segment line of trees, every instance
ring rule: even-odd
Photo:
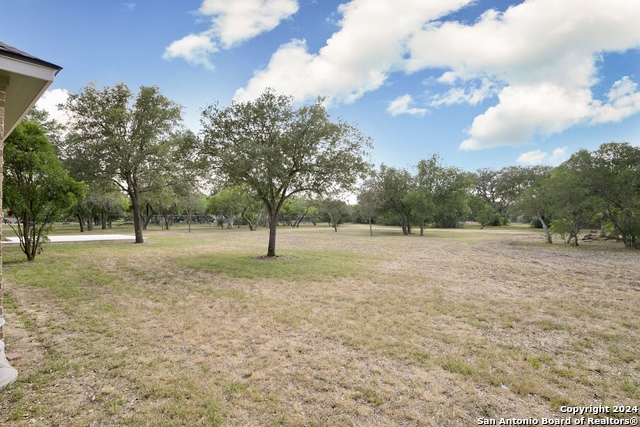
[[[603,233],[621,238],[627,247],[640,249],[640,149],[628,143],[612,143],[602,144],[598,149],[591,152],[583,149],[572,155],[570,159],[535,181],[522,193],[517,206],[521,211],[536,216],[547,232],[548,243],[551,243],[551,231],[561,236],[566,243],[577,245],[579,231],[590,224],[599,224]],[[550,224],[550,231],[546,224]]]
[[[276,228],[280,212],[287,201],[299,195],[308,194],[320,196],[339,191],[353,191],[370,166],[365,159],[372,143],[353,126],[340,120],[331,121],[320,98],[313,104],[296,108],[291,97],[281,96],[268,89],[257,100],[241,103],[236,101],[224,109],[215,103],[202,112],[202,132],[200,137],[181,127],[181,107],[161,94],[157,87],[141,87],[136,96],[124,83],[100,88],[93,82],[77,94],[70,95],[63,107],[70,119],[66,130],[52,127],[44,114],[40,113],[42,133],[51,132],[46,142],[53,153],[55,149],[73,183],[81,182],[86,194],[78,193],[65,204],[73,205],[80,223],[90,226],[96,207],[101,211],[106,225],[110,210],[117,209],[120,199],[117,195],[125,194],[129,199],[136,243],[144,243],[143,231],[153,217],[163,216],[165,227],[169,228],[169,219],[179,205],[187,205],[191,211],[197,209],[198,193],[212,178],[226,189],[211,199],[212,208],[226,210],[227,220],[233,223],[234,213],[229,210],[227,192],[240,195],[233,203],[245,204],[240,214],[253,227],[249,214],[256,199],[266,210],[270,229],[267,256],[276,256]],[[29,233],[31,224],[37,221],[51,222],[55,211],[26,215],[20,240],[36,246],[46,238],[46,226],[36,235]],[[18,212],[19,202],[8,197],[16,192],[8,191],[5,206]],[[6,142],[9,148],[17,145],[20,132]],[[10,162],[5,169],[9,175],[15,168]],[[45,191],[36,195],[46,200]],[[34,169],[37,178],[43,174]],[[34,145],[26,150],[40,149]]]
[[[544,229],[547,242],[552,244],[554,236],[558,236],[567,244],[578,245],[578,234],[586,227],[598,227],[602,234],[622,240],[627,247],[640,249],[640,149],[628,143],[604,143],[595,151],[580,150],[558,167],[542,166],[510,166],[499,169],[482,168],[473,173],[444,164],[437,153],[408,170],[381,165],[360,182],[357,195],[358,204],[351,206],[336,197],[315,198],[303,197],[287,200],[280,223],[295,225],[305,218],[330,222],[336,231],[341,220],[372,224],[398,225],[405,235],[417,233],[423,235],[426,227],[452,228],[461,226],[467,221],[477,221],[482,227],[506,225],[512,222],[526,222]],[[259,203],[253,207],[259,212]]]
[[[383,165],[362,184],[358,198],[361,211],[366,213],[369,224],[375,216],[387,223],[395,223],[401,226],[404,234],[410,234],[412,225],[420,226],[420,236],[425,226],[442,227],[458,227],[462,221],[473,219],[483,227],[490,225],[504,225],[516,220],[527,221],[544,228],[547,242],[552,243],[554,234],[560,236],[566,244],[578,245],[578,233],[587,226],[599,226],[601,232],[621,239],[627,247],[640,249],[640,149],[629,143],[604,143],[595,151],[580,150],[558,167],[536,166],[527,167],[511,166],[497,170],[483,168],[474,173],[465,172],[457,168],[443,165],[438,155],[417,163],[413,172]]]
[[[34,110],[5,142],[5,176],[4,205],[19,219],[16,231],[29,260],[34,259],[46,237],[51,221],[61,216],[76,217],[83,231],[99,224],[106,229],[114,218],[129,216],[134,226],[136,243],[144,242],[143,231],[151,221],[168,229],[176,215],[182,215],[190,223],[195,218],[223,217],[230,229],[238,219],[254,230],[259,224],[270,228],[267,256],[276,256],[276,232],[279,222],[298,227],[302,221],[327,220],[336,232],[341,221],[352,220],[370,224],[377,223],[399,225],[405,235],[414,234],[417,227],[422,236],[426,227],[457,227],[465,221],[476,220],[482,227],[504,225],[517,219],[531,220],[544,229],[549,243],[558,234],[566,242],[577,246],[580,229],[598,223],[604,232],[621,237],[627,247],[640,248],[640,149],[627,143],[606,143],[593,152],[581,150],[557,168],[509,166],[498,170],[484,168],[472,173],[444,164],[438,153],[408,169],[381,165],[375,169],[365,160],[372,143],[353,126],[340,120],[332,121],[319,98],[314,104],[296,107],[291,99],[268,90],[251,102],[235,102],[224,108],[214,104],[203,110],[200,136],[182,127],[181,107],[161,94],[157,87],[142,87],[136,95],[124,84],[101,88],[91,83],[62,106],[71,119],[66,129],[48,118],[45,112]],[[337,195],[356,192],[358,204],[351,207]]]

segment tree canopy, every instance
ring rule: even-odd
[[[77,94],[71,94],[64,107],[71,117],[68,136],[63,151],[65,158],[73,158],[91,172],[97,179],[113,181],[131,200],[136,243],[143,243],[142,224],[140,212],[140,194],[166,185],[166,175],[175,170],[176,162],[183,157],[176,154],[181,151],[180,143],[189,139],[175,137],[181,117],[181,107],[161,94],[157,87],[141,87],[136,97],[125,84],[121,83],[111,87],[98,88],[95,84],[90,84]]]
[[[581,188],[592,197],[597,197],[600,202],[599,206],[606,220],[612,227],[616,235],[620,235],[626,247],[640,248],[640,148],[632,146],[628,143],[605,143],[592,153],[582,149],[575,154],[563,165],[572,169],[581,182]]]
[[[248,186],[265,205],[270,219],[270,232],[267,256],[276,256],[276,231],[278,214],[285,200],[299,193],[322,194],[340,189],[347,190],[354,188],[359,177],[363,176],[370,166],[365,160],[370,143],[355,127],[342,121],[332,122],[320,99],[313,104],[295,108],[291,97],[279,95],[268,89],[257,100],[245,102],[233,102],[227,109],[213,104],[203,111],[202,118],[204,141],[204,152],[208,154],[212,165],[217,174],[229,184]]]
[[[86,190],[84,185],[73,180],[62,166],[53,147],[45,135],[46,130],[35,122],[24,119],[6,139],[4,149],[3,192],[3,207],[11,211],[18,221],[16,226],[21,248],[31,262],[40,251],[42,242],[46,239],[52,223],[62,211],[75,204],[77,199],[82,197]]]

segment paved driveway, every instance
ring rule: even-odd
[[[99,241],[111,241],[118,240],[135,241],[135,236],[116,234],[107,234],[103,235],[75,235],[53,236],[49,236],[49,241],[53,243],[64,242],[76,242]],[[17,237],[7,237],[3,244],[19,244],[19,238]]]

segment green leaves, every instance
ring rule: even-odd
[[[133,208],[134,225],[137,243],[143,243],[139,194],[165,186],[172,175],[176,175],[181,166],[188,165],[183,160],[190,160],[190,149],[195,149],[196,139],[184,134],[176,134],[181,118],[181,107],[161,94],[157,86],[141,87],[136,98],[125,84],[121,83],[111,87],[97,88],[96,84],[90,84],[78,94],[71,95],[64,107],[71,117],[70,133],[65,146],[66,162],[76,166],[78,174],[89,177],[94,182],[111,181],[129,195]],[[190,141],[193,145],[187,146]]]
[[[234,102],[230,107],[223,109],[216,105],[208,107],[203,113],[205,151],[210,157],[217,170],[231,184],[247,184],[255,190],[259,197],[269,204],[299,192],[325,193],[335,188],[349,189],[354,186],[358,178],[366,171],[368,166],[362,158],[370,142],[353,127],[342,122],[332,123],[319,99],[315,104],[295,109],[291,98],[267,90],[261,97],[254,101],[243,103]]]
[[[386,214],[397,215],[405,235],[411,232],[411,224],[417,222],[423,233],[423,227],[428,223],[433,223],[440,228],[457,227],[458,223],[466,216],[469,210],[468,205],[469,191],[473,184],[472,176],[457,168],[443,165],[438,155],[434,154],[430,159],[418,161],[415,176],[405,169],[399,169],[382,165],[372,178],[364,182],[358,200],[365,204],[367,211],[372,208],[382,215]]]
[[[4,160],[3,207],[12,211],[18,220],[17,231],[21,247],[29,260],[33,260],[40,251],[40,245],[46,238],[50,224],[62,210],[73,204],[86,193],[86,186],[73,180],[58,159],[54,150],[45,135],[45,129],[34,122],[24,119],[5,141]]]
[[[594,151],[580,150],[572,155],[570,159],[555,169],[547,176],[535,181],[533,185],[523,193],[518,205],[522,212],[554,219],[553,226],[568,244],[571,240],[577,245],[577,233],[596,218],[600,217],[610,224],[615,234],[621,236],[626,246],[640,248],[640,149],[627,143],[605,143]]]
[[[573,161],[584,170],[583,175],[590,191],[602,200],[606,217],[614,227],[616,234],[621,236],[626,246],[640,249],[640,148],[632,146],[628,143],[607,143],[601,145],[599,149],[591,153],[582,153],[581,157]]]
[[[354,188],[359,177],[364,177],[369,167],[364,158],[371,143],[356,128],[342,122],[331,122],[322,104],[322,99],[311,105],[295,108],[290,97],[279,95],[268,89],[256,100],[242,103],[234,102],[230,107],[222,109],[217,105],[210,106],[204,110],[202,117],[204,149],[217,173],[226,184],[249,186],[266,205],[271,218],[270,244],[268,254],[275,255],[275,234],[276,218],[285,200],[299,193],[325,194],[338,190],[349,190]]]

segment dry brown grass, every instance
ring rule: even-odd
[[[148,233],[149,244],[100,243],[51,246],[32,264],[18,262],[20,255],[7,248],[5,274],[8,305],[7,350],[24,354],[14,365],[20,372],[19,382],[0,392],[0,421],[3,425],[86,426],[204,426],[215,425],[242,426],[454,426],[475,425],[477,417],[559,417],[561,405],[637,405],[640,398],[640,261],[640,254],[615,243],[589,242],[578,248],[544,244],[539,232],[518,226],[497,229],[429,230],[425,237],[403,236],[397,230],[379,228],[371,239],[366,227],[347,225],[335,233],[327,226],[279,230],[278,248],[283,257],[272,262],[258,258],[266,251],[266,231],[200,229],[188,235],[184,229]]]

